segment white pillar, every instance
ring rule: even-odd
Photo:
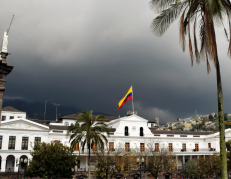
[[[3,142],[2,143],[2,150],[8,150],[9,136],[8,134],[4,135],[3,134],[3,138],[2,141],[5,141]]]
[[[21,150],[22,136],[23,135],[19,134],[16,136],[15,143],[15,150]]]
[[[1,170],[1,172],[5,172],[6,164],[6,158],[2,157]]]
[[[16,164],[16,158],[15,156],[14,163],[14,172],[17,172],[18,170],[18,168]]]
[[[192,160],[192,155],[190,155],[190,160]]]
[[[28,160],[27,165],[28,167],[30,163],[31,160],[32,162],[32,158],[27,157]]]
[[[185,164],[185,156],[183,154],[183,164]]]
[[[20,166],[16,165],[16,161],[15,164],[14,172],[18,172],[18,167]],[[17,165],[19,163],[18,161]]]

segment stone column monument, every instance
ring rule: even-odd
[[[11,66],[7,65],[7,63],[6,59],[9,54],[7,49],[8,41],[8,36],[9,28],[7,32],[4,32],[3,40],[1,49],[0,53],[1,57],[0,62],[0,118],[1,116],[2,107],[3,99],[3,94],[5,90],[5,84],[6,82],[5,77],[12,71],[13,67],[14,66]],[[3,119],[0,119],[0,123],[1,121]]]

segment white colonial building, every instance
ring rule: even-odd
[[[124,146],[125,150],[129,150],[133,148],[137,148],[143,152],[147,146],[147,142],[151,140],[154,141],[155,149],[157,152],[161,146],[165,146],[176,155],[177,167],[181,168],[183,164],[188,160],[196,157],[200,155],[210,155],[215,152],[219,152],[219,133],[207,132],[177,131],[179,130],[166,131],[162,130],[156,130],[154,121],[147,120],[137,115],[133,114],[125,117],[119,117],[106,116],[106,122],[110,129],[110,135],[108,139],[109,143],[106,147],[112,150],[120,145]],[[2,112],[2,116],[6,115],[6,120],[1,121],[0,130],[0,152],[1,160],[0,164],[1,168],[1,172],[8,171],[18,171],[18,167],[16,165],[16,159],[27,158],[30,160],[32,159],[30,153],[34,144],[44,142],[59,141],[63,144],[69,146],[69,138],[67,135],[67,127],[75,123],[76,115],[65,116],[56,121],[40,120],[26,119],[25,114],[23,117],[23,112],[17,111],[13,108],[8,107],[6,112]],[[82,157],[78,168],[76,167],[75,171],[87,171],[87,157]],[[231,139],[231,129],[226,129],[226,140]],[[87,152],[74,151],[81,156],[86,156]],[[7,116],[14,116],[14,118],[8,118]]]
[[[25,120],[26,116],[26,112],[23,112],[16,109],[12,107],[8,106],[9,107],[5,107],[2,109],[1,118],[2,120],[0,121],[7,121],[18,118],[24,118]]]

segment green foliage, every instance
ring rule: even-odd
[[[158,177],[158,174],[164,171],[168,171],[170,172],[175,170],[174,165],[175,167],[175,162],[174,157],[170,151],[166,148],[159,148],[161,149],[157,152],[152,152],[154,151],[154,147],[150,147],[153,146],[148,144],[149,149],[147,150],[146,155],[148,159],[144,164],[145,169],[149,172],[150,172],[153,177],[156,178]]]
[[[230,140],[226,142],[226,147],[228,152],[229,151],[230,153],[231,149],[231,140]]]
[[[224,120],[227,121],[228,119],[228,114],[226,113],[224,113]]]
[[[109,130],[107,126],[103,121],[104,121],[105,117],[101,115],[94,116],[92,115],[93,111],[91,111],[83,110],[82,112],[77,114],[76,117],[76,121],[75,125],[69,127],[67,135],[70,135],[71,149],[75,150],[77,144],[83,141],[83,145],[81,145],[83,152],[86,145],[88,149],[88,166],[90,169],[90,150],[93,146],[93,144],[98,148],[103,149],[104,147],[104,143],[108,143],[107,137],[109,134]],[[90,179],[90,170],[88,170],[88,178]]]
[[[128,152],[124,150],[124,146],[121,145],[113,151],[98,150],[94,152],[95,156],[94,157],[94,162],[96,165],[95,173],[96,178],[102,178],[100,179],[106,178],[106,179],[110,177],[111,178],[115,178],[116,175],[121,172],[126,173],[124,174],[131,172],[133,168],[137,167],[136,158],[137,160],[137,153],[134,151],[132,151]]]
[[[194,160],[190,160],[184,164],[182,169],[182,173],[185,177],[194,178],[216,178],[221,169],[220,164],[220,159],[219,155],[215,154],[213,155],[205,156],[201,156],[198,158]]]
[[[73,174],[72,169],[76,164],[76,157],[77,156],[73,155],[72,150],[68,147],[62,145],[62,144],[52,142],[50,143],[41,143],[41,145],[35,145],[31,154],[33,158],[29,165],[27,170],[26,175],[30,177],[35,177],[39,176],[41,178],[71,178],[71,177],[74,173]]]
[[[103,121],[104,121],[105,117],[101,115],[94,116],[92,115],[93,111],[89,111],[85,110],[76,115],[76,121],[75,125],[71,126],[69,126],[68,131],[68,135],[71,134],[70,139],[71,144],[71,148],[74,150],[76,148],[76,144],[81,142],[83,140],[82,150],[84,150],[85,146],[86,143],[89,150],[90,147],[92,143],[93,144],[94,143],[97,147],[102,149],[104,145],[104,141],[105,142],[107,143],[107,139],[106,135],[109,135],[109,130],[107,126]]]
[[[183,171],[181,171],[184,176],[187,177],[193,178],[197,176],[198,169],[197,162],[193,160],[189,160],[188,162],[183,165],[182,170]]]
[[[219,117],[217,115],[217,113],[215,113],[214,118],[215,118]]]
[[[210,120],[214,119],[214,118],[210,113],[209,118]]]
[[[227,157],[228,171],[230,171],[231,169],[231,152],[230,154],[231,150],[231,140],[230,140],[226,142],[227,153]]]

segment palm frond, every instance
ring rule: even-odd
[[[200,53],[202,57],[205,56],[207,67],[207,73],[209,74],[211,69],[210,66],[208,59],[208,46],[206,33],[205,22],[204,17],[202,17],[202,20],[200,22],[200,34],[201,46]]]
[[[188,31],[189,45],[189,49],[191,61],[191,66],[193,66],[193,52],[191,40],[190,33],[190,17],[189,19],[188,27]]]
[[[196,27],[197,17],[196,15],[194,22],[194,29],[193,27],[194,33],[194,45],[195,51],[196,61],[198,65],[200,63],[200,59],[197,45],[196,31]]]
[[[205,6],[206,6],[208,11],[207,11],[209,14],[210,20],[214,19],[215,15],[216,16],[220,19],[222,19],[223,15],[222,17],[222,13],[224,12],[224,7],[223,9],[221,0],[208,0],[206,1],[205,2]]]
[[[181,16],[180,21],[180,43],[182,47],[182,50],[185,51],[185,37],[184,22],[184,15],[187,7],[186,7]]]
[[[163,10],[161,14],[154,19],[151,25],[151,29],[155,35],[156,34],[158,36],[162,36],[169,27],[172,22],[177,19],[180,14],[182,11],[182,10],[187,4],[183,2],[180,3],[171,5],[168,9]]]
[[[175,2],[177,1],[175,0],[151,0],[149,3],[150,8],[153,10],[158,13],[167,8]]]
[[[230,14],[228,10],[226,9],[228,19],[229,27],[229,36],[230,36],[228,49],[227,55],[228,54],[230,58],[231,56],[231,27],[230,18]]]

